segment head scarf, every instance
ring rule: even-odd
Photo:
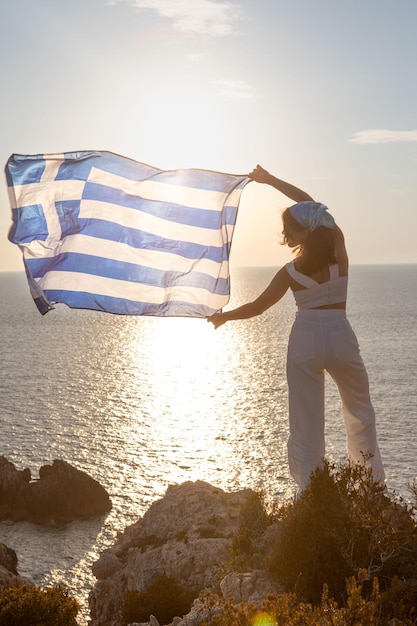
[[[334,219],[328,212],[328,207],[321,203],[312,201],[304,201],[294,205],[289,208],[291,214],[301,226],[308,229],[311,232],[320,226],[324,226],[330,229],[334,229]]]

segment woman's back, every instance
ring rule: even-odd
[[[345,308],[346,304],[348,279],[347,275],[340,275],[340,269],[337,263],[317,270],[312,276],[308,276],[298,271],[295,266],[295,263],[291,262],[285,266],[291,279],[291,288],[294,294],[297,306],[300,309],[335,308]]]

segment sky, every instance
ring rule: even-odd
[[[105,149],[165,170],[192,167],[239,174],[249,173],[259,163],[278,177],[299,186],[317,200],[327,204],[346,237],[351,264],[417,263],[417,1],[411,0],[2,0],[0,7],[0,156],[3,168],[11,153],[32,154]],[[231,266],[279,266],[291,259],[291,251],[280,245],[281,211],[292,202],[275,189],[252,182],[244,189],[232,247]],[[0,188],[0,271],[24,270],[20,250],[6,239],[12,221],[4,176]]]

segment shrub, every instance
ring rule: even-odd
[[[67,591],[59,587],[45,589],[29,586],[0,589],[0,625],[5,626],[77,626],[76,618],[79,606],[75,599],[69,596]]]
[[[167,624],[171,622],[175,616],[182,616],[187,613],[194,598],[194,593],[183,591],[175,579],[162,574],[157,577],[149,586],[146,590],[142,592],[135,590],[127,591],[124,596],[121,608],[121,614],[122,624],[126,625],[132,622],[148,622],[150,615],[154,615],[161,624]]]
[[[335,599],[329,598],[327,586],[324,587],[320,603],[316,605],[300,602],[295,593],[272,594],[265,600],[261,608],[245,603],[235,605],[232,598],[214,598],[209,595],[203,598],[202,612],[209,616],[199,622],[200,626],[411,626],[415,624],[413,620],[405,618],[405,620],[388,618],[381,615],[381,607],[384,599],[379,590],[378,579],[374,579],[369,599],[363,598],[363,584],[352,577],[346,584],[346,606],[339,606]]]
[[[231,552],[231,566],[239,570],[264,565],[263,556],[263,549],[260,541],[266,529],[271,523],[273,519],[272,515],[267,510],[264,494],[260,493],[250,492],[248,495],[240,513],[239,530],[232,539]]]
[[[327,462],[314,473],[307,489],[295,500],[281,507],[278,512],[279,532],[270,553],[270,570],[283,585],[286,590],[295,592],[299,598],[315,603],[320,602],[323,586],[327,584],[331,595],[338,601],[346,600],[346,580],[365,570],[368,582],[363,581],[363,592],[365,596],[373,591],[371,581],[377,575],[382,591],[392,589],[392,583],[397,576],[405,583],[402,589],[397,585],[396,593],[405,614],[417,604],[417,590],[412,580],[415,576],[417,557],[417,532],[413,508],[405,504],[403,500],[389,495],[383,486],[373,482],[370,472],[361,465],[346,464],[339,466]]]

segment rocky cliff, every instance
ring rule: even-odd
[[[204,482],[197,481],[169,487],[164,498],[154,503],[139,521],[126,529],[117,540],[111,550],[105,551],[92,568],[97,580],[89,599],[91,615],[91,626],[117,626],[119,614],[126,592],[142,592],[147,590],[158,577],[164,576],[177,582],[180,589],[186,589],[195,600],[186,616],[180,615],[173,623],[177,626],[190,626],[200,621],[202,608],[198,598],[202,591],[211,590],[226,597],[233,596],[236,602],[245,601],[260,604],[267,594],[278,591],[267,575],[265,571],[255,570],[243,573],[234,572],[228,567],[233,537],[238,533],[241,523],[241,513],[253,493],[250,489],[229,493]],[[160,593],[162,601],[164,595],[163,588]],[[151,623],[158,624],[153,617]]]

